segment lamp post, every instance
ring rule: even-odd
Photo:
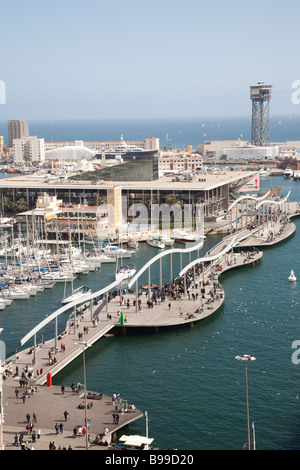
[[[87,412],[87,402],[86,383],[86,375],[85,356],[85,349],[92,346],[86,342],[82,342],[80,343],[74,343],[74,344],[82,347],[83,349],[83,363],[84,383],[84,387],[85,407],[85,417],[86,437],[86,450],[88,450],[88,431]]]
[[[247,424],[248,444],[248,450],[250,450],[250,431],[249,412],[248,392],[248,388],[247,369],[247,364],[248,360],[252,360],[250,361],[256,360],[256,358],[252,356],[248,355],[245,355],[241,356],[236,356],[235,359],[244,361],[245,363],[245,375],[246,395],[246,400],[247,420]]]
[[[5,353],[5,345],[4,348],[4,352],[0,350],[0,450],[5,450],[5,448],[3,440],[3,426],[4,422],[3,403],[3,379],[2,375],[4,371],[4,367],[2,365],[3,360],[5,360],[5,358],[1,356],[3,355],[4,357]],[[0,334],[3,330],[3,328],[0,328]]]

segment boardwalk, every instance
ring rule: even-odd
[[[253,264],[261,259],[263,253],[257,249],[253,250],[248,247],[256,246],[261,247],[277,243],[290,236],[294,230],[294,224],[288,221],[278,227],[267,225],[258,237],[246,230],[239,232],[239,248],[245,251],[238,252],[231,250],[212,263],[202,263],[202,269],[196,275],[189,273],[187,289],[183,290],[182,279],[177,279],[171,292],[167,292],[164,299],[156,295],[149,300],[147,291],[137,297],[136,293],[123,293],[122,297],[115,295],[108,304],[95,306],[92,319],[89,303],[82,311],[75,325],[67,325],[65,332],[59,336],[57,350],[53,339],[41,345],[37,345],[34,356],[32,346],[19,352],[14,362],[6,364],[7,370],[13,371],[4,382],[4,411],[5,415],[4,432],[4,441],[8,448],[18,449],[10,446],[13,440],[13,433],[24,431],[26,413],[36,411],[39,418],[37,425],[42,427],[43,440],[35,444],[48,448],[49,440],[57,440],[53,430],[57,420],[62,421],[64,408],[69,408],[70,417],[64,425],[64,436],[59,436],[61,441],[65,436],[80,448],[84,448],[83,438],[72,438],[73,427],[84,423],[84,410],[78,409],[78,404],[83,401],[82,395],[71,391],[68,385],[65,395],[61,394],[60,388],[44,386],[48,372],[53,376],[82,353],[82,347],[78,345],[80,333],[83,337],[79,340],[92,344],[107,335],[117,333],[126,334],[130,328],[150,328],[154,331],[169,327],[190,327],[197,321],[203,320],[216,312],[224,302],[225,294],[219,278],[221,274],[231,269]],[[123,412],[118,425],[113,424],[112,416],[114,408],[110,397],[103,397],[102,400],[93,400],[93,406],[89,413],[92,419],[89,431],[92,439],[107,427],[112,435],[119,428],[144,415],[140,410]],[[31,380],[36,391],[23,405],[23,399],[15,397],[15,389],[18,384],[19,377],[13,377],[17,366],[20,373],[24,368],[29,367],[33,376]],[[230,242],[234,234],[225,239],[209,253],[219,254]],[[270,240],[270,234],[273,230],[275,236]],[[292,211],[292,216],[296,214],[296,208]],[[92,447],[96,449],[101,449],[100,445]]]

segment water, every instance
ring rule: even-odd
[[[171,119],[88,120],[61,120],[41,121],[29,120],[30,135],[35,135],[48,141],[73,141],[77,140],[92,141],[112,141],[119,140],[122,134],[125,140],[144,140],[148,137],[152,136],[160,138],[160,147],[168,146],[172,148],[186,148],[191,144],[195,150],[197,146],[207,140],[233,140],[238,139],[251,141],[251,116],[247,117],[227,118],[215,118]],[[270,137],[272,142],[291,140],[300,140],[299,130],[300,126],[300,116],[271,116],[270,121]],[[7,121],[0,121],[0,135],[4,135],[6,145],[8,142]]]
[[[149,433],[159,448],[198,449],[241,449],[247,440],[244,363],[234,360],[236,355],[252,354],[257,360],[248,364],[250,421],[255,423],[256,449],[298,449],[300,445],[300,417],[299,366],[292,363],[292,342],[300,339],[299,322],[300,246],[299,241],[300,219],[295,219],[296,232],[290,239],[273,248],[265,249],[263,259],[253,267],[247,266],[224,274],[221,279],[226,294],[223,306],[209,319],[196,323],[193,329],[183,328],[154,335],[118,337],[103,339],[86,351],[88,388],[110,395],[117,392],[149,415]],[[6,343],[8,355],[19,347],[19,341],[30,329],[59,306],[65,287],[58,283],[53,289],[24,301],[17,301],[0,313],[0,327],[5,328],[0,338]],[[104,264],[100,270],[75,281],[75,287],[84,284],[98,290],[114,279],[114,267]],[[278,177],[262,178],[261,189],[265,190],[277,185],[281,186],[283,196],[291,189],[291,200],[299,200],[300,183]],[[73,380],[83,381],[82,360],[80,357],[54,379],[54,383],[70,385]],[[139,252],[132,260],[139,268],[158,251],[143,244]],[[64,135],[54,135],[52,140],[73,140],[77,138],[97,140],[96,135],[71,135],[66,127]],[[145,422],[141,420],[128,426],[127,433],[145,433]],[[113,137],[99,133],[99,140],[118,139],[125,127],[120,125]],[[200,255],[220,240],[220,236],[209,236]],[[141,127],[141,132],[126,138],[144,138],[150,135],[159,135]],[[299,280],[295,283],[288,283],[288,277],[292,268]],[[298,139],[295,131],[282,139],[277,135],[275,140]],[[169,280],[168,264],[164,262],[164,280]],[[54,325],[44,332],[46,338],[53,336]],[[179,258],[173,260],[174,274],[179,267]],[[66,317],[62,317],[59,324],[59,330],[64,328]],[[171,123],[160,131],[170,134]],[[233,134],[222,138],[236,138]],[[236,127],[236,135],[241,130]]]

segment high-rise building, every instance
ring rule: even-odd
[[[2,135],[0,135],[0,155],[3,153],[4,149],[4,136]]]
[[[34,163],[43,162],[45,159],[44,138],[39,138],[35,136],[25,138],[19,139],[13,139],[13,155],[14,163]]]
[[[9,145],[12,149],[14,139],[26,138],[29,137],[29,126],[28,121],[24,120],[9,120],[8,123],[8,129]]]

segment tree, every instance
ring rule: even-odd
[[[24,198],[20,198],[15,204],[15,210],[18,212],[23,212],[27,210],[28,210],[28,205],[25,199]]]

